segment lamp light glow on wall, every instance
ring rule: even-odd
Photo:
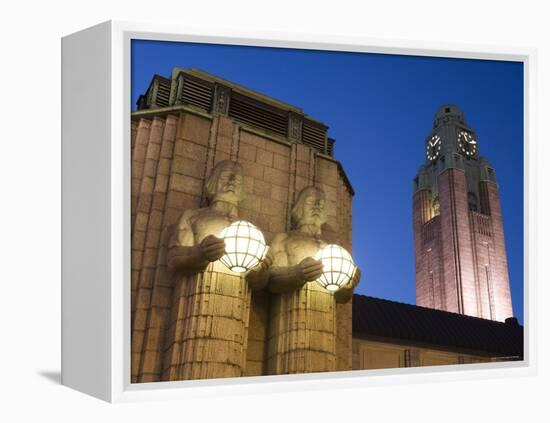
[[[250,223],[245,221],[236,221],[231,224],[221,232],[220,237],[224,239],[225,243],[226,254],[220,258],[221,262],[232,271],[238,273],[243,273],[257,266],[264,257],[267,251],[267,247],[263,234],[257,227]]]
[[[343,248],[335,244],[329,244],[317,252],[314,259],[322,261],[323,267],[323,274],[315,281],[320,285],[329,291],[334,292],[341,288],[349,282],[353,276],[356,270],[355,264],[350,254]]]

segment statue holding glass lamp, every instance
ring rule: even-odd
[[[271,245],[273,257],[273,264],[269,271],[268,289],[273,293],[270,315],[268,373],[277,374],[331,371],[336,370],[336,303],[345,303],[349,301],[360,278],[360,272],[353,262],[348,252],[341,247],[334,244],[329,244],[323,239],[322,226],[326,222],[325,195],[322,189],[311,186],[305,188],[300,192],[292,209],[292,228],[291,232],[276,234]]]
[[[171,319],[174,330],[169,332],[171,337],[166,344],[173,344],[173,358],[170,365],[175,367],[172,380],[234,377],[243,376],[246,359],[246,349],[251,290],[265,288],[268,276],[267,269],[270,265],[271,256],[262,243],[263,235],[252,230],[253,226],[247,222],[239,221],[238,206],[243,196],[242,167],[237,163],[225,159],[215,166],[205,185],[208,207],[185,211],[180,217],[175,231],[170,240],[167,255],[168,267],[176,279],[175,300],[180,302],[180,306],[175,308]],[[246,229],[246,234],[255,236],[255,260],[248,260],[238,272],[227,267],[228,260],[222,261],[235,246],[227,244],[221,235],[236,224]],[[238,233],[232,229],[233,236]]]

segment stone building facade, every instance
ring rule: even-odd
[[[426,164],[421,166],[414,180],[413,215],[417,305],[494,320],[502,321],[513,316],[500,199],[494,169],[487,160],[479,155],[477,137],[474,130],[466,125],[463,112],[455,105],[444,105],[437,111],[432,131],[425,140]]]
[[[132,290],[132,367],[131,374],[132,382],[175,380],[175,361],[181,347],[178,338],[185,313],[178,304],[178,288],[167,270],[166,253],[169,235],[182,212],[205,206],[204,185],[207,177],[217,163],[229,159],[242,165],[245,196],[239,208],[239,217],[260,227],[269,244],[274,234],[290,230],[290,213],[297,194],[306,186],[320,186],[326,195],[327,222],[323,230],[325,237],[351,251],[351,206],[353,190],[340,163],[333,158],[334,141],[327,136],[327,126],[304,114],[302,110],[200,71],[175,68],[170,79],[155,75],[147,92],[139,98],[138,110],[132,114]],[[253,292],[249,311],[245,374],[250,376],[266,374],[269,339],[268,323],[269,293],[265,291]],[[336,370],[348,370],[352,367],[351,303],[336,306]]]
[[[292,373],[291,366],[273,366],[280,352],[277,337],[284,333],[287,344],[315,350],[313,337],[324,338],[320,332],[300,330],[316,323],[312,314],[330,309],[335,336],[334,359],[324,368],[301,363],[300,372],[405,367],[521,359],[523,331],[517,324],[493,322],[512,316],[500,206],[493,168],[471,148],[471,138],[458,142],[457,131],[474,132],[465,125],[461,110],[447,105],[438,112],[433,133],[427,142],[428,163],[421,167],[415,180],[414,219],[417,284],[417,304],[431,309],[355,295],[352,302],[331,305],[308,294],[296,295],[291,318],[273,319],[273,295],[266,289],[244,293],[245,300],[234,301],[235,292],[221,292],[214,279],[207,285],[218,294],[205,299],[201,292],[192,293],[203,302],[193,302],[182,281],[168,271],[167,256],[171,237],[184,211],[206,207],[205,184],[216,165],[227,160],[240,163],[245,198],[239,203],[238,217],[260,227],[269,245],[276,235],[291,230],[291,210],[304,187],[319,187],[324,192],[327,221],[322,228],[323,239],[352,251],[352,200],[354,192],[342,166],[334,157],[334,141],[327,136],[328,126],[306,115],[303,110],[198,70],[175,68],[169,78],[155,75],[146,93],[139,98],[137,111],[132,113],[131,225],[131,383],[206,377],[254,376],[278,373],[278,367]],[[228,313],[235,322],[223,328],[239,348],[202,351],[202,358],[193,357],[187,362],[212,361],[203,375],[181,372],[183,328],[196,313],[190,304],[200,307],[211,300],[218,313]],[[184,336],[190,337],[199,332],[206,340],[207,319],[195,319],[197,326]],[[223,304],[215,303],[225,295]],[[471,318],[457,313],[481,317]]]

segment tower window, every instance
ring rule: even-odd
[[[432,204],[432,210],[433,216],[438,216],[440,213],[440,204],[438,196],[437,196],[433,199]]]
[[[451,111],[449,107],[446,107],[445,109],[445,113],[450,113]]]
[[[474,211],[477,212],[478,210],[478,203],[476,194],[472,192],[469,192],[468,195],[468,206],[470,211]]]

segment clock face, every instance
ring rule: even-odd
[[[430,138],[426,144],[426,155],[428,160],[431,161],[435,160],[438,156],[440,152],[441,148],[441,138],[437,135],[435,135]]]
[[[473,157],[477,150],[477,142],[474,138],[471,133],[465,131],[461,131],[458,136],[458,144],[460,151],[468,157]]]

